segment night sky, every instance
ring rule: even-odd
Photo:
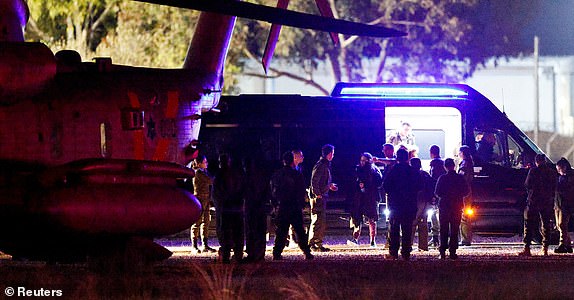
[[[540,40],[540,54],[544,56],[567,55],[574,55],[574,0],[543,0],[542,3],[542,8],[538,11],[536,16],[532,20],[532,22],[525,27],[523,33],[521,40],[522,49],[533,49],[533,39],[534,35],[538,35]]]

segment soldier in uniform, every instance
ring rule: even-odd
[[[330,249],[323,246],[323,240],[326,228],[326,204],[329,191],[337,191],[338,189],[336,185],[332,181],[330,166],[332,160],[334,156],[334,146],[327,144],[322,147],[322,156],[313,168],[311,179],[311,191],[314,196],[311,202],[311,224],[309,238],[309,244],[312,250],[322,252],[330,251]]]
[[[439,250],[441,259],[446,259],[446,250],[449,249],[451,259],[458,258],[456,251],[458,247],[458,240],[459,228],[461,221],[461,216],[463,208],[463,197],[467,195],[470,191],[467,183],[463,175],[454,172],[455,166],[454,160],[449,158],[444,163],[447,173],[440,176],[436,185],[435,193],[439,198],[440,230],[440,245]]]
[[[305,203],[305,199],[306,189],[304,177],[300,172],[296,170],[293,158],[293,153],[289,151],[283,154],[283,159],[284,167],[274,173],[271,180],[271,192],[274,206],[277,210],[277,215],[276,219],[277,225],[277,229],[274,248],[273,249],[273,260],[282,260],[281,254],[284,248],[290,224],[297,235],[299,247],[305,255],[305,259],[313,259],[307,239],[307,235],[303,227],[303,219],[302,210]]]
[[[440,147],[437,145],[432,145],[429,149],[431,159],[430,166],[430,171],[429,173],[435,183],[435,188],[437,180],[440,176],[446,173],[444,165],[444,161],[440,158]],[[440,244],[439,236],[440,230],[439,216],[438,213],[439,212],[437,204],[438,204],[437,199],[433,199],[432,204],[433,208],[433,212],[431,216],[431,233],[432,237],[430,243],[432,246],[438,247]]]
[[[244,239],[244,203],[245,185],[244,181],[245,175],[239,167],[232,167],[231,157],[225,154],[219,156],[220,169],[214,180],[213,189],[213,193],[216,210],[216,214],[217,234],[220,246],[219,251],[219,260],[224,263],[229,263],[232,248],[234,252],[234,261],[241,262],[243,257]]]
[[[202,252],[198,247],[198,243],[200,236],[203,244],[203,252],[213,252],[217,251],[208,245],[208,231],[211,220],[210,212],[211,192],[213,183],[213,179],[207,170],[208,166],[208,159],[203,155],[196,157],[193,163],[193,168],[195,172],[195,175],[193,179],[194,194],[202,205],[202,212],[200,217],[196,223],[191,228],[192,250],[197,253]]]
[[[392,132],[387,138],[387,142],[395,146],[401,145],[405,145],[409,149],[415,145],[415,137],[412,132],[412,128],[410,123],[402,121],[401,124],[401,128]]]
[[[556,164],[556,168],[559,174],[555,203],[555,211],[557,224],[560,232],[560,245],[553,251],[556,253],[573,253],[571,242],[568,232],[569,223],[571,215],[574,211],[574,172],[568,160],[562,157]]]
[[[548,251],[551,219],[553,218],[553,210],[557,175],[556,171],[549,167],[543,154],[536,154],[535,159],[536,167],[530,169],[525,182],[525,186],[528,192],[527,203],[524,213],[524,249],[518,254],[521,256],[531,256],[530,247],[534,232],[538,230],[539,220],[542,222],[542,233],[543,255],[548,255]]]
[[[410,159],[410,163],[413,168],[418,171],[424,187],[418,192],[417,199],[417,211],[415,221],[413,222],[412,235],[414,241],[415,232],[418,232],[418,249],[424,251],[429,251],[428,242],[429,244],[428,237],[427,212],[430,207],[434,195],[435,183],[431,176],[426,171],[422,170],[421,160],[415,157]]]
[[[264,162],[261,158],[261,156],[251,155],[244,160],[244,166],[246,177],[245,208],[245,218],[246,250],[247,256],[243,262],[259,262],[264,260],[266,247],[267,219],[267,215],[269,204],[270,194],[269,183],[270,177],[264,166]]]
[[[388,257],[392,259],[397,259],[399,248],[402,242],[401,255],[405,260],[409,260],[412,249],[411,240],[412,230],[412,226],[416,216],[417,206],[417,194],[422,188],[422,181],[417,170],[411,167],[408,162],[408,152],[402,148],[397,151],[397,163],[390,171],[386,177],[383,184],[384,188],[388,195],[388,208],[390,211],[390,244]]]
[[[472,191],[471,184],[474,177],[474,166],[473,159],[471,154],[470,147],[464,145],[459,148],[459,156],[462,160],[459,164],[458,173],[464,176],[468,186],[471,189],[467,196],[463,198],[464,209],[472,207]],[[461,246],[470,246],[472,242],[472,216],[467,214],[463,210],[462,214],[460,227],[461,239]]]

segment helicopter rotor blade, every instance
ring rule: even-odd
[[[404,36],[408,33],[393,29],[376,25],[371,25],[343,20],[335,19],[304,13],[245,2],[228,0],[134,0],[136,1],[169,6],[203,11],[258,20],[288,26],[330,32],[334,32],[349,35],[365,36],[383,38]]]

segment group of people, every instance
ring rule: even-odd
[[[194,253],[215,252],[208,244],[208,229],[210,221],[211,198],[215,209],[217,238],[219,242],[218,258],[222,263],[237,262],[258,262],[264,260],[265,256],[267,227],[268,203],[270,198],[275,219],[276,233],[273,255],[273,260],[280,260],[288,239],[289,227],[296,233],[296,240],[306,259],[314,259],[310,250],[324,252],[331,250],[323,245],[326,226],[326,203],[330,191],[337,191],[337,185],[332,182],[330,163],[334,156],[334,146],[327,144],[322,147],[322,156],[314,166],[311,177],[311,196],[307,195],[307,184],[299,166],[305,159],[301,150],[288,151],[282,155],[283,167],[269,175],[261,165],[259,160],[253,157],[245,159],[242,168],[237,167],[228,154],[219,155],[219,169],[214,177],[207,170],[208,164],[205,156],[196,156],[190,166],[194,169],[196,175],[193,179],[193,191],[203,207],[200,219],[191,228],[192,249]],[[307,201],[309,197],[312,223],[308,235],[303,224],[303,210]],[[244,247],[248,257],[243,258]],[[202,250],[198,245],[201,240],[203,244]]]
[[[455,161],[449,158],[444,161],[440,158],[440,148],[436,145],[429,147],[432,159],[430,166],[430,174],[423,170],[421,160],[416,157],[409,157],[409,151],[400,146],[395,155],[393,143],[383,145],[384,158],[375,158],[369,153],[363,153],[356,169],[356,184],[351,213],[351,219],[353,226],[353,235],[348,244],[358,245],[363,220],[366,219],[369,226],[370,246],[377,246],[375,241],[378,216],[378,204],[382,197],[386,198],[386,202],[389,213],[388,236],[389,247],[388,259],[398,259],[400,250],[401,257],[406,260],[410,259],[415,230],[419,230],[419,249],[428,250],[427,212],[431,206],[437,205],[440,216],[440,233],[432,237],[438,245],[441,258],[446,258],[446,250],[449,250],[450,258],[457,259],[459,229],[463,216],[464,201],[470,193],[470,182],[473,170],[470,149],[466,146],[461,147],[459,155],[461,159],[458,172],[455,171]]]
[[[208,231],[211,205],[215,205],[217,236],[220,245],[219,260],[223,262],[237,261],[256,262],[264,260],[266,244],[268,206],[269,200],[275,217],[276,235],[273,250],[273,260],[281,260],[283,250],[289,242],[290,229],[296,234],[292,238],[302,251],[306,259],[313,259],[312,251],[319,252],[331,251],[323,243],[326,227],[326,205],[330,192],[339,189],[332,181],[330,164],[334,156],[334,146],[327,144],[321,148],[321,157],[313,167],[309,191],[301,167],[304,157],[301,150],[288,151],[282,155],[283,167],[272,173],[267,173],[256,158],[246,159],[242,168],[234,167],[230,156],[224,154],[219,157],[219,170],[213,178],[207,170],[208,162],[204,155],[194,158],[193,165],[196,175],[193,180],[193,191],[203,207],[201,218],[191,228],[192,249],[196,253],[217,251],[208,245]],[[418,248],[427,251],[430,243],[438,247],[441,259],[449,258],[457,259],[457,247],[470,245],[472,238],[471,217],[463,211],[465,207],[471,207],[471,182],[474,176],[473,160],[469,146],[460,147],[458,169],[453,158],[441,159],[439,146],[433,144],[429,150],[431,159],[429,172],[422,170],[422,161],[402,146],[395,152],[394,144],[388,143],[383,146],[384,158],[377,158],[367,152],[361,154],[355,170],[354,192],[350,212],[353,233],[347,244],[358,245],[364,221],[369,227],[369,244],[376,248],[377,224],[379,217],[378,204],[382,201],[386,202],[388,211],[388,258],[397,260],[400,256],[409,261],[416,230],[419,238]],[[556,165],[556,172],[547,164],[544,155],[537,155],[535,159],[536,165],[529,172],[525,185],[528,191],[528,200],[524,215],[524,249],[519,255],[529,256],[533,233],[538,230],[538,220],[542,223],[543,253],[547,256],[551,221],[555,216],[561,237],[555,253],[573,253],[567,229],[570,216],[574,209],[574,172],[566,159],[562,158]],[[303,211],[307,201],[311,206],[311,223],[308,233],[303,226]],[[427,222],[427,213],[431,209],[432,236],[429,242]],[[244,245],[248,256],[243,258]],[[415,140],[412,136],[403,140]],[[200,240],[203,247],[199,248]]]
[[[518,254],[522,256],[532,256],[530,248],[533,238],[534,233],[539,230],[539,220],[542,225],[542,255],[548,255],[548,247],[550,243],[551,220],[555,218],[560,235],[560,245],[555,249],[555,253],[573,253],[571,242],[568,232],[568,227],[570,216],[574,211],[574,173],[568,160],[562,157],[556,164],[556,171],[547,163],[546,158],[542,153],[535,156],[535,167],[530,169],[524,185],[528,189],[527,205],[524,212],[524,249]]]

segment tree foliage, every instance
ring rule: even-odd
[[[379,39],[339,35],[341,45],[334,45],[327,33],[286,27],[282,29],[275,53],[275,61],[280,60],[296,68],[282,69],[272,62],[269,76],[284,76],[303,81],[326,94],[330,87],[322,87],[312,78],[318,67],[322,63],[331,66],[333,81],[374,82],[418,81],[459,82],[472,74],[477,67],[488,59],[517,55],[525,51],[517,46],[522,26],[539,6],[539,0],[328,0],[337,18],[396,28],[408,32],[407,38]],[[124,0],[28,0],[32,17],[27,28],[27,39],[44,41],[54,51],[61,49],[76,49],[86,60],[96,56],[111,56],[115,63],[159,67],[178,67],[182,64],[198,16],[197,12]],[[231,92],[235,87],[235,75],[241,73],[246,62],[260,59],[271,24],[239,18],[226,63],[226,84]],[[288,9],[319,14],[314,0],[292,0]],[[276,6],[276,0],[252,0],[265,5]],[[265,76],[261,73],[252,75]]]
[[[318,64],[327,63],[331,66],[334,81],[373,82],[421,81],[432,82],[459,82],[471,75],[477,67],[492,57],[498,58],[520,54],[525,50],[517,47],[521,27],[538,7],[538,0],[511,0],[507,1],[485,0],[368,0],[361,1],[345,0],[330,0],[330,4],[336,16],[343,19],[391,27],[407,32],[408,36],[404,38],[376,39],[372,38],[340,36],[341,43],[338,47],[333,45],[328,35],[324,33],[290,28],[283,28],[275,58],[300,66],[299,71],[307,74],[306,78],[312,78],[312,74]],[[314,1],[302,0],[292,0],[288,8],[317,14]],[[256,45],[252,45],[247,49],[264,49],[264,40],[251,39]],[[252,53],[252,57],[259,57],[262,50]],[[285,70],[270,69],[285,75]],[[273,1],[261,0],[268,5],[273,5]],[[259,30],[268,30],[263,26],[259,26]],[[259,34],[252,31],[251,35],[255,36]]]
[[[55,52],[62,49],[72,49],[78,51],[84,60],[99,56],[113,57],[114,63],[129,65],[170,68],[180,67],[183,63],[199,14],[199,12],[133,1],[107,0],[68,0],[62,1],[40,0],[28,0],[31,15],[26,34],[27,40],[43,41]],[[234,75],[242,71],[242,64],[239,59],[245,34],[240,34],[232,41],[226,73],[227,92],[233,91],[236,83]],[[247,29],[239,27],[235,30],[239,32]]]
[[[40,40],[46,43],[54,49],[59,49],[68,48],[75,49],[82,54],[91,52],[95,52],[100,43],[117,24],[118,0],[62,0],[58,1],[42,0],[30,0],[28,3],[31,15],[26,33],[27,39]]]

